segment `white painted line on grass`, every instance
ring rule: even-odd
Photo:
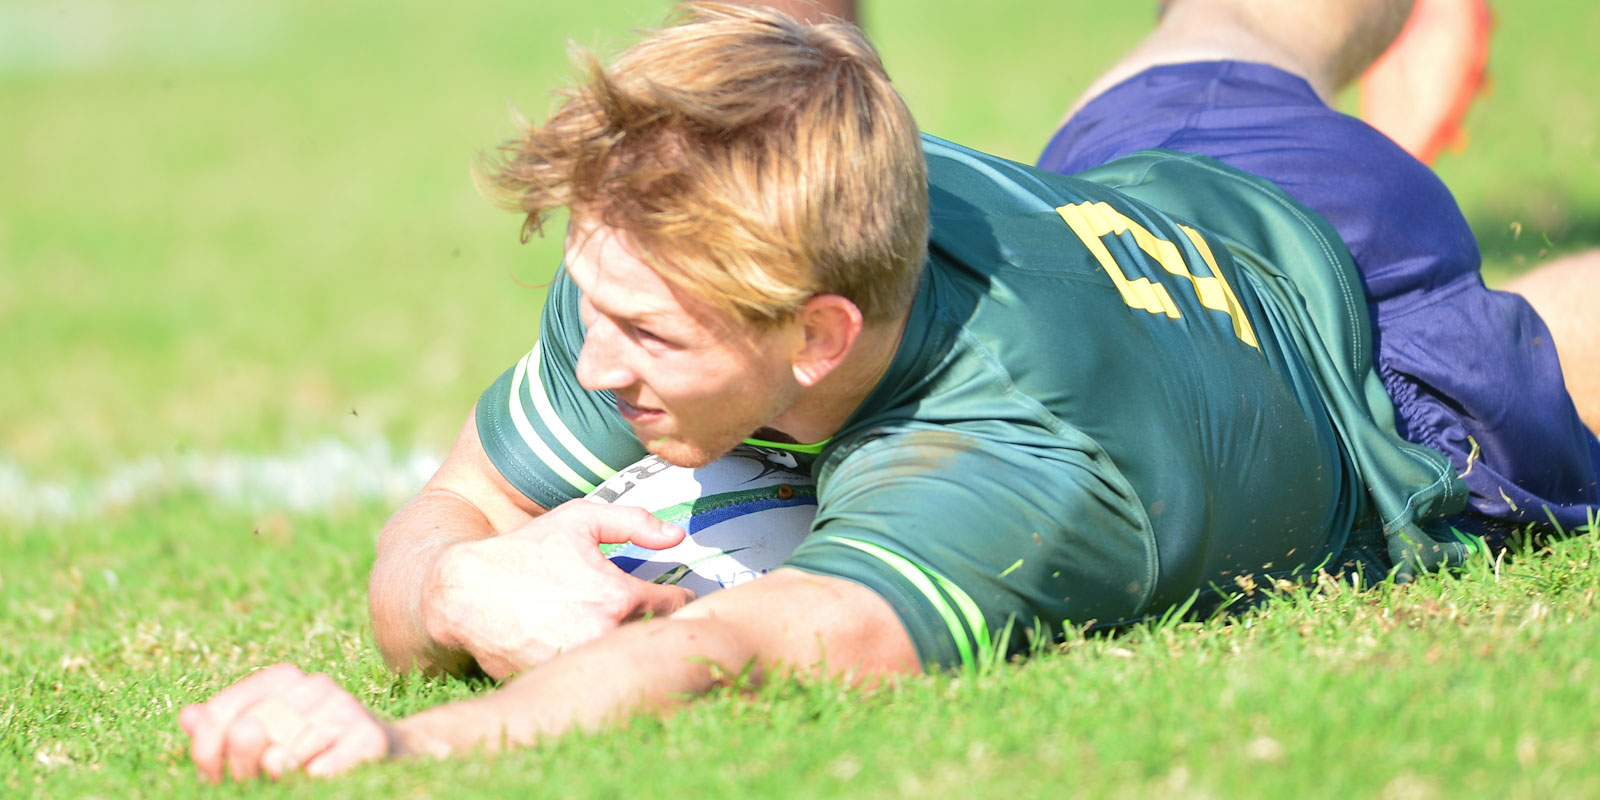
[[[0,458],[0,519],[21,522],[76,518],[192,492],[228,506],[306,512],[326,509],[342,502],[380,500],[397,504],[412,496],[438,467],[441,457],[416,449],[400,453],[383,441],[353,444],[328,438],[281,455],[258,455],[238,453],[147,456],[112,468],[99,477],[77,481],[34,480],[13,463]]]
[[[278,4],[259,0],[224,2],[205,0],[0,0],[0,74],[46,74],[77,73],[130,67],[212,65],[244,62],[263,52],[287,27],[283,10]]]

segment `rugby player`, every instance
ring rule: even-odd
[[[930,668],[979,669],[1084,623],[1116,624],[1162,613],[1240,575],[1335,567],[1357,552],[1412,570],[1459,564],[1477,542],[1454,528],[1469,494],[1447,454],[1395,435],[1396,411],[1375,369],[1364,281],[1336,229],[1277,185],[1328,167],[1320,150],[1263,177],[1176,149],[1137,151],[1071,177],[999,159],[918,132],[870,47],[850,25],[805,26],[771,11],[692,5],[679,25],[656,32],[586,78],[546,123],[526,128],[483,177],[489,195],[526,213],[530,231],[563,205],[572,211],[563,266],[551,287],[537,347],[485,392],[438,475],[384,527],[370,592],[377,642],[393,667],[521,674],[494,693],[385,723],[329,679],[279,664],[181,713],[203,776],[336,772],[380,757],[518,744],[673,704],[735,675],[795,670],[865,682]],[[640,511],[569,501],[648,450],[681,465],[707,464],[744,440],[791,451],[820,477],[817,522],[784,569],[700,600],[610,570],[594,545],[621,539],[660,548],[683,536]],[[1200,88],[1228,85],[1234,69],[1271,106],[1350,52],[1297,49],[1234,16],[1187,23],[1186,0],[1164,18],[1155,56],[1258,62],[1211,67]],[[1094,99],[1083,108],[1094,135],[1069,125],[1045,155],[1048,164],[1117,134]],[[1165,67],[1104,90],[1114,103],[1149,82],[1151,114],[1176,126],[1208,112],[1169,116]],[[1379,53],[1386,33],[1363,22],[1342,28],[1356,53]],[[1310,107],[1296,100],[1294,113],[1267,116],[1287,142],[1323,133],[1293,122]],[[1372,0],[1329,10],[1359,16],[1386,5]],[[1343,170],[1360,171],[1362,152],[1347,152]]]

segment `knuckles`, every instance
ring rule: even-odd
[[[304,678],[306,674],[298,667],[289,663],[279,663],[259,671],[251,680],[257,683],[276,685],[283,685],[293,683]]]
[[[241,782],[264,774],[276,780],[285,772],[303,767],[298,758],[314,754],[292,752],[307,740],[307,730],[311,741],[344,741],[347,746],[333,762],[323,763],[317,774],[339,773],[363,762],[384,758],[395,748],[389,730],[329,674],[321,672],[308,674],[291,664],[280,664],[261,670],[203,704],[187,706],[180,713],[180,721],[192,738],[190,753],[205,780],[216,781],[228,776]],[[253,713],[261,702],[275,702],[292,704],[303,726],[295,742],[279,741],[269,724]],[[216,706],[218,699],[230,693],[232,698]],[[234,713],[223,710],[237,706]]]
[[[495,656],[506,655],[518,666],[527,667],[562,649],[569,648],[610,631],[634,615],[649,587],[608,565],[596,548],[595,531],[605,528],[634,531],[661,524],[644,509],[605,506],[580,499],[561,505],[529,526],[499,537],[454,545],[441,552],[425,580],[420,614],[427,634],[438,645],[468,651],[486,672],[495,673]]]
[[[304,675],[303,671],[293,663],[281,662],[263,669],[261,673],[265,675],[282,676],[295,676]]]
[[[263,750],[269,742],[269,737],[265,726],[255,719],[247,716],[235,723],[228,732],[228,740],[229,750],[247,752]]]

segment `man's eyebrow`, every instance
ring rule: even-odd
[[[603,297],[598,303],[593,293],[585,291],[579,285],[579,291],[597,311],[606,316],[648,326],[675,329],[679,327],[679,314],[667,309],[648,306],[634,308],[618,307]]]
[[[624,309],[619,312],[595,306],[602,313],[614,318],[625,320],[631,323],[651,327],[657,327],[665,329],[676,329],[676,315],[668,311],[648,309],[634,310]]]
[[[638,308],[618,307],[606,297],[597,302],[595,293],[586,288],[578,279],[577,272],[573,269],[574,255],[570,246],[563,260],[568,278],[597,311],[610,317],[648,325],[675,329],[681,326],[682,311],[646,303]],[[585,261],[582,271],[586,279],[601,280],[605,267],[596,256]]]

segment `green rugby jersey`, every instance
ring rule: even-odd
[[[894,606],[926,665],[983,665],[1071,625],[1119,623],[1161,613],[1211,586],[1231,587],[1236,576],[1314,567],[1338,553],[1353,530],[1383,528],[1396,555],[1424,560],[1441,549],[1417,528],[1418,520],[1459,508],[1466,494],[1443,455],[1395,437],[1388,398],[1372,373],[1365,302],[1347,254],[1330,228],[1269,183],[1197,156],[1159,151],[1139,153],[1080,176],[1062,177],[929,137],[923,139],[929,166],[932,226],[929,258],[901,345],[885,377],[846,424],[827,443],[784,447],[810,465],[820,484],[814,529],[786,565],[865,584]],[[584,392],[573,375],[583,335],[575,286],[559,273],[546,303],[540,344],[485,392],[478,405],[477,428],[490,459],[515,486],[546,508],[577,496],[645,454],[606,392]]]

